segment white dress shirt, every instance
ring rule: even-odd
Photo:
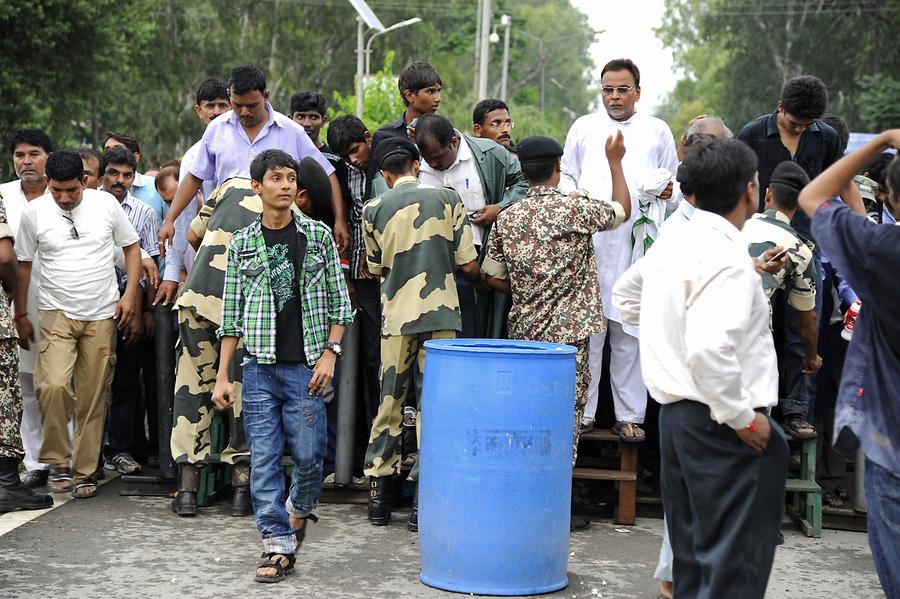
[[[8,223],[13,232],[14,238],[18,240],[20,222],[24,211],[28,203],[22,190],[20,180],[16,180],[0,185],[0,194],[6,210]],[[40,326],[34,326],[34,339],[27,351],[19,347],[19,371],[33,374],[40,337]],[[36,256],[32,266],[27,305],[33,311],[30,317],[31,322],[36,325],[37,297],[38,298],[40,263]],[[16,308],[14,300],[12,310],[14,315],[21,312]]]
[[[443,171],[437,171],[431,168],[426,162],[422,161],[420,167],[419,180],[423,183],[437,187],[449,187],[454,189],[459,195],[468,214],[479,211],[485,207],[486,203],[483,185],[471,150],[464,136],[457,131],[460,138],[460,143],[456,159],[449,168]],[[483,227],[479,225],[472,225],[473,241],[476,246],[481,246],[483,238]]]
[[[614,120],[603,112],[582,116],[574,122],[567,135],[561,166],[560,190],[567,193],[579,188],[587,191],[594,197],[610,201],[612,197],[611,175],[605,151],[606,140],[618,130],[622,131],[626,148],[622,164],[632,200],[631,216],[622,226],[593,235],[603,303],[607,307],[606,318],[622,323],[624,332],[637,337],[639,332],[622,319],[611,298],[612,287],[633,261],[632,227],[640,212],[637,193],[641,179],[648,172],[661,168],[667,169],[674,176],[677,171],[678,161],[673,136],[667,124],[656,117],[637,113],[623,123]]]
[[[737,429],[745,428],[754,418],[753,409],[774,406],[777,402],[778,374],[774,347],[769,325],[769,305],[747,252],[747,245],[739,230],[721,216],[697,208],[689,222],[667,232],[652,246],[645,257],[627,270],[612,290],[613,301],[625,322],[641,326],[640,351],[642,372],[649,391],[658,402],[665,404],[687,399],[708,404],[713,419]]]

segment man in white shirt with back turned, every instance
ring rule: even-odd
[[[46,167],[49,193],[31,201],[23,213],[15,246],[19,264],[16,324],[22,347],[26,349],[34,342],[33,328],[28,312],[35,309],[39,321],[41,340],[34,378],[43,420],[43,431],[40,461],[50,465],[49,484],[51,492],[71,491],[76,498],[94,496],[97,487],[93,475],[96,470],[115,359],[116,329],[124,329],[135,316],[135,308],[141,275],[141,258],[137,234],[116,199],[106,192],[84,188],[85,177],[81,158],[77,152],[57,151],[48,156]],[[120,300],[113,260],[113,247],[123,248],[128,280]],[[39,288],[36,306],[26,305],[34,257],[40,257],[41,268],[36,277]],[[74,452],[68,429],[68,419],[72,412],[76,417]]]
[[[674,597],[764,597],[783,511],[788,450],[783,431],[765,413],[777,403],[778,371],[769,322],[769,306],[740,230],[758,207],[756,160],[752,150],[737,140],[716,141],[686,157],[679,176],[687,175],[697,208],[689,222],[659,238],[644,258],[628,269],[612,290],[615,305],[626,322],[640,327],[641,366],[645,382],[653,397],[662,404],[660,415],[661,491],[674,555]]]
[[[664,168],[674,177],[678,164],[673,135],[668,126],[659,119],[636,111],[635,107],[640,97],[640,71],[630,59],[615,59],[606,64],[601,73],[603,105],[606,111],[583,116],[574,122],[568,133],[561,164],[562,174],[559,189],[565,193],[584,188],[592,197],[611,199],[612,183],[605,153],[605,141],[618,130],[624,134],[626,153],[622,163],[632,200],[631,217],[619,228],[594,234],[595,252],[610,345],[610,380],[614,404],[616,424],[613,429],[624,442],[642,442],[646,436],[639,425],[644,422],[648,393],[641,376],[637,328],[624,321],[611,301],[611,289],[623,272],[643,254],[644,242],[642,211],[638,196],[639,185]],[[598,401],[603,349],[607,333],[591,335],[589,351],[591,385],[582,422],[584,431],[592,427]],[[654,202],[665,204],[661,208],[671,213],[678,198],[674,197],[671,179]]]

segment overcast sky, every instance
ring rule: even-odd
[[[589,16],[589,26],[596,30],[604,30],[590,50],[597,67],[595,78],[599,83],[600,70],[605,63],[614,58],[631,58],[639,67],[641,74],[641,99],[638,107],[651,112],[674,86],[677,79],[672,72],[672,54],[652,32],[661,22],[664,11],[664,0],[629,0],[622,2],[607,0],[571,0],[573,5]]]

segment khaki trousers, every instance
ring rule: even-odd
[[[77,482],[92,475],[97,467],[115,362],[116,324],[112,318],[98,321],[83,321],[70,319],[63,312],[39,310],[41,336],[34,377],[43,423],[40,462],[55,465],[72,464],[73,478]],[[69,436],[68,422],[74,414],[75,421],[74,450]]]

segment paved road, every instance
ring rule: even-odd
[[[227,515],[227,505],[221,503],[205,509],[194,519],[179,519],[170,512],[167,499],[119,497],[120,481],[114,480],[102,486],[97,498],[68,502],[14,528],[26,514],[0,514],[0,596],[4,598],[107,598],[182,597],[221,599],[253,596],[303,598],[448,598],[461,596],[432,589],[418,582],[418,548],[416,536],[405,531],[404,511],[386,528],[373,527],[365,521],[365,506],[328,504],[320,507],[321,523],[312,525],[294,574],[278,585],[259,585],[252,580],[255,561],[261,551],[252,518],[234,518]],[[657,586],[652,577],[661,538],[662,520],[642,519],[632,528],[597,521],[590,530],[571,535],[568,588],[547,597],[560,598],[655,598]],[[807,539],[791,527],[785,526],[786,544],[778,549],[768,595],[775,598],[838,597],[883,597],[877,582],[865,534],[825,531],[822,539]]]

